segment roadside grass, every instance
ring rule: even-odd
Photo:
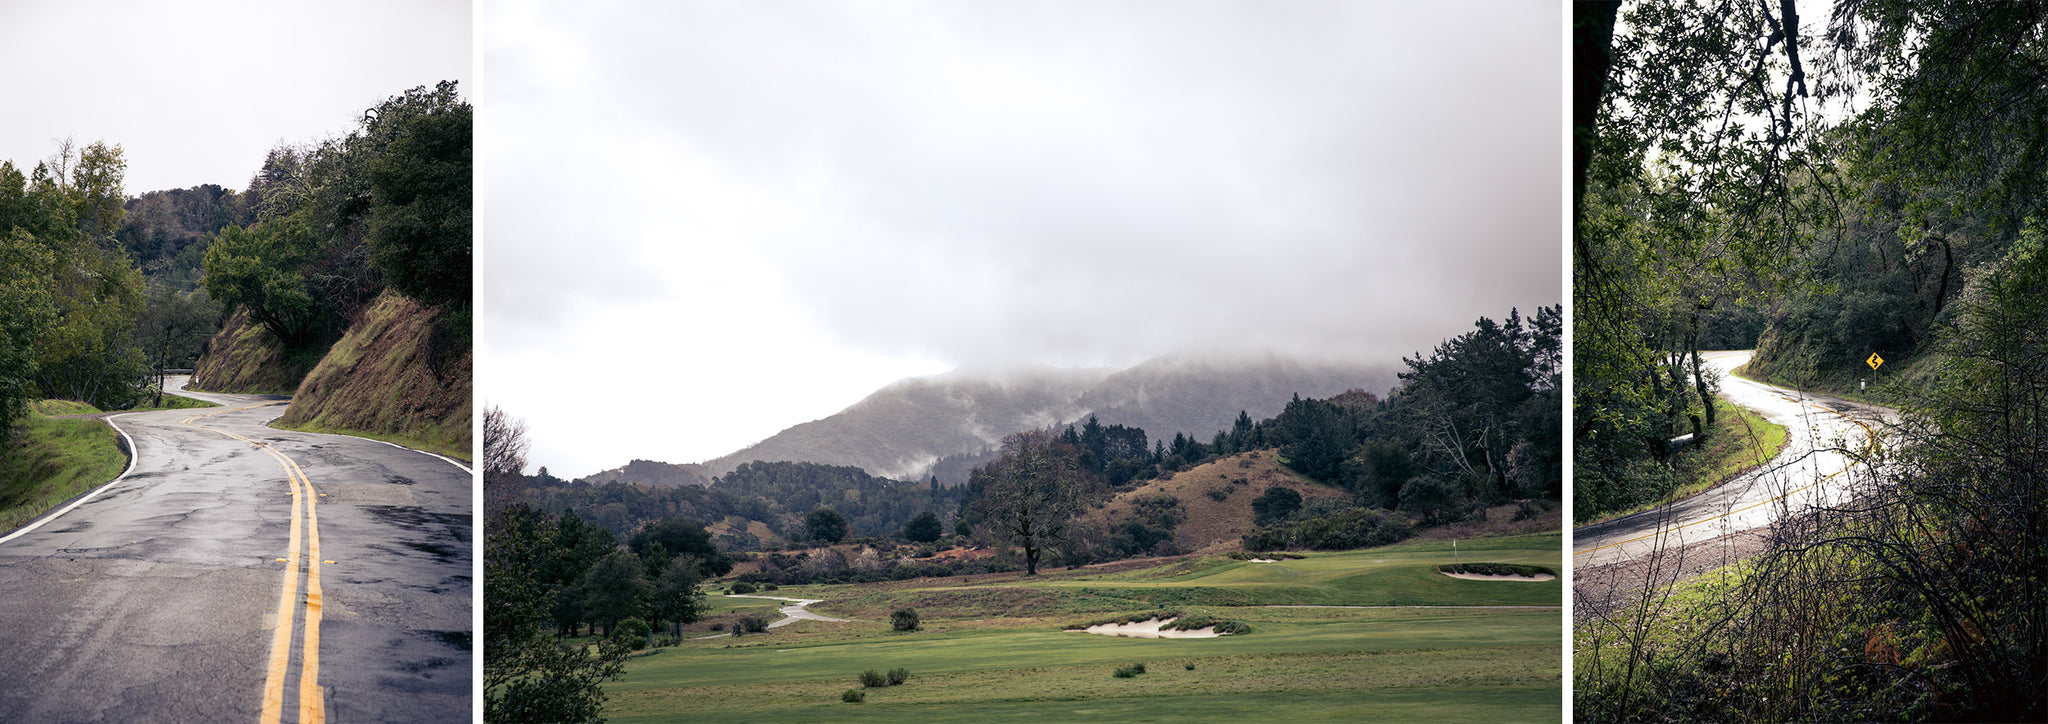
[[[690,640],[631,662],[624,678],[605,684],[607,718],[620,723],[710,716],[729,721],[919,720],[997,722],[1117,716],[1143,721],[1399,719],[1417,721],[1555,721],[1560,718],[1562,591],[1560,583],[1463,581],[1436,574],[1435,565],[1481,560],[1558,567],[1561,534],[1551,534],[1459,541],[1414,541],[1381,549],[1313,554],[1280,563],[1254,564],[1216,556],[1169,560],[1151,569],[1110,573],[1082,568],[1036,576],[949,578],[870,584],[786,586],[771,595],[824,600],[811,609],[849,622],[805,621],[745,637]],[[1201,639],[1118,639],[1063,630],[1111,615],[1142,615],[1159,610],[1162,597],[1187,616],[1244,622],[1254,633]],[[900,667],[913,672],[905,685],[872,690],[858,707],[839,700],[861,671]],[[894,632],[887,614],[907,604],[920,610],[921,631]],[[706,596],[713,615],[728,614],[773,601]],[[1371,608],[1389,599],[1429,606],[1527,605],[1541,608]],[[1137,661],[1153,664],[1145,676],[1116,679],[1112,671]],[[1330,607],[1269,608],[1267,603]]]
[[[1788,428],[1770,422],[1752,411],[1716,397],[1714,402],[1717,415],[1713,433],[1706,443],[1681,452],[1674,470],[1683,482],[1662,498],[1627,509],[1607,513],[1575,524],[1581,526],[1599,523],[1656,508],[1706,491],[1767,463],[1778,455],[1788,444]]]
[[[120,449],[117,432],[100,419],[58,419],[50,415],[91,414],[99,411],[82,403],[58,400],[45,400],[32,403],[32,411],[19,429],[8,453],[0,458],[0,532],[11,531],[69,499],[113,479],[127,466],[127,457]]]
[[[300,432],[344,435],[379,440],[433,453],[467,462],[471,461],[473,452],[466,442],[457,442],[440,435],[430,437],[342,428],[316,424],[286,425],[274,422],[273,427]]]

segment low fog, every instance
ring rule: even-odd
[[[599,11],[499,2],[480,9],[485,74],[479,96],[480,396],[531,422],[535,462],[575,476],[641,457],[687,463],[728,453],[791,425],[831,414],[896,378],[949,371],[1051,366],[1127,367],[1160,355],[1283,355],[1395,363],[1487,317],[1561,301],[1562,57],[1560,7],[1537,3],[1207,3],[656,4]]]

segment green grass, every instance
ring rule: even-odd
[[[1559,566],[1559,534],[1460,542],[1455,557],[1448,542],[1421,541],[1375,550],[1311,554],[1303,559],[1263,565],[1210,556],[1122,574],[1088,571],[888,584],[786,587],[773,595],[823,599],[818,612],[857,619],[846,623],[803,622],[738,639],[691,641],[631,662],[623,679],[606,684],[606,716],[617,723],[715,717],[723,721],[903,720],[997,722],[1115,718],[1143,721],[1305,720],[1557,721],[1560,712],[1562,613],[1556,608],[1275,608],[1231,603],[1366,605],[1392,599],[1433,606],[1469,606],[1508,600],[1520,605],[1559,607],[1563,588],[1557,583],[1462,581],[1435,573],[1437,564],[1481,560]],[[1154,610],[1153,597],[1183,598],[1193,603],[1174,606],[1190,617],[1243,621],[1254,633],[1203,639],[1123,639],[1063,631],[1108,613],[1141,614]],[[906,685],[869,690],[863,705],[839,701],[860,672],[900,667],[914,672]],[[920,608],[924,631],[893,632],[886,613],[903,601],[945,601]],[[1111,676],[1116,667],[1148,661],[1150,673],[1130,679]],[[738,599],[708,595],[714,611],[737,610]]]
[[[217,407],[219,404],[173,394],[166,394],[162,396],[160,404],[141,404],[129,411],[147,411],[185,409],[199,409]]]
[[[46,400],[33,403],[31,414],[20,428],[8,454],[0,457],[0,532],[12,530],[60,504],[114,478],[125,469],[128,461],[116,442],[118,435],[106,422],[96,419],[57,419],[50,414],[90,414],[98,410],[77,402]]]

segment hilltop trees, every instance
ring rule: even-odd
[[[832,508],[822,506],[813,510],[805,516],[805,532],[810,539],[826,543],[836,543],[844,539],[848,531],[846,518]]]

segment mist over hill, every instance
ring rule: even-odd
[[[1272,356],[1233,359],[1158,358],[1125,370],[1039,368],[999,373],[959,372],[897,381],[835,415],[791,427],[745,449],[701,463],[699,470],[705,475],[720,476],[749,461],[801,461],[860,467],[875,475],[900,479],[923,479],[941,457],[979,453],[994,447],[1009,433],[1077,422],[1094,413],[1104,425],[1121,424],[1143,428],[1151,440],[1169,439],[1178,431],[1204,438],[1229,426],[1242,410],[1258,420],[1278,414],[1293,396],[1326,397],[1359,388],[1382,393],[1397,382],[1394,366],[1310,361]],[[607,471],[588,479],[609,480]]]

